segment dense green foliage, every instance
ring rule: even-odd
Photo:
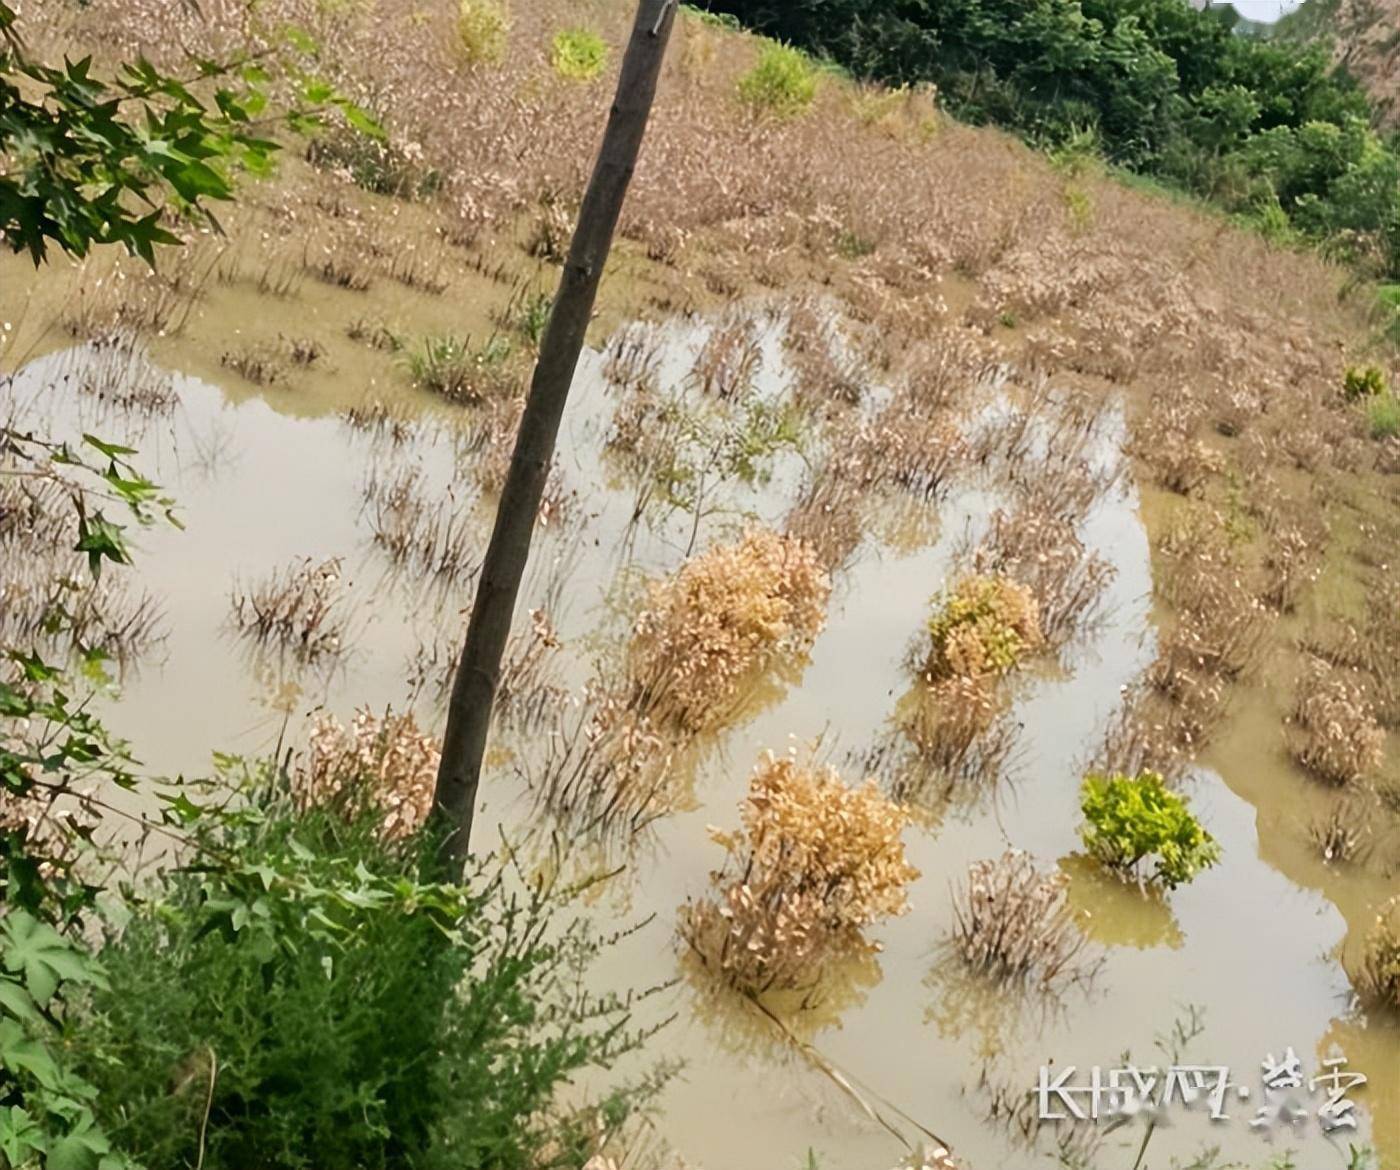
[[[551,63],[560,76],[575,80],[591,80],[601,72],[607,61],[608,50],[606,44],[598,34],[588,29],[576,28],[563,30],[554,35],[551,47]]]
[[[381,841],[376,820],[359,809],[297,809],[276,781],[260,780],[242,790],[248,801],[237,812],[200,810],[191,829],[199,863],[163,876],[145,898],[127,901],[130,917],[111,930],[99,954],[106,976],[73,1013],[70,1041],[82,1072],[98,1090],[93,1106],[113,1142],[151,1168],[198,1164],[212,1170],[372,1170],[389,1167],[492,1168],[579,1167],[627,1116],[642,1090],[616,1093],[600,1106],[559,1113],[556,1089],[585,1065],[606,1064],[633,1045],[624,1002],[583,991],[581,970],[603,944],[579,922],[563,923],[553,893],[520,887],[511,873],[480,874],[465,887],[421,883],[421,840],[393,846]]]
[[[1198,872],[1215,864],[1221,855],[1219,846],[1194,817],[1184,799],[1167,788],[1161,775],[1146,771],[1137,777],[1088,775],[1081,790],[1081,806],[1086,822],[1081,828],[1081,837],[1089,854],[1112,869],[1137,877],[1142,861],[1155,857],[1155,868],[1148,878],[1172,888],[1190,881]]]
[[[1303,237],[1328,244],[1377,272],[1400,273],[1400,157],[1369,128],[1367,98],[1347,79],[1332,73],[1324,50],[1240,34],[1227,11],[1196,12],[1183,0],[832,0],[716,0],[712,7],[737,15],[752,28],[826,56],[855,73],[896,84],[934,82],[947,105],[962,118],[1011,127],[1041,145],[1056,146],[1087,130],[1094,134],[1107,161],[1215,200],[1230,210],[1285,227]]]
[[[772,114],[778,117],[792,117],[806,110],[816,97],[817,76],[812,64],[803,53],[787,45],[770,44],[764,46],[753,69],[740,79],[738,89],[741,100],[756,112]]]

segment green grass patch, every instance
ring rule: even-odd
[[[554,36],[551,49],[551,65],[560,76],[571,80],[588,81],[598,76],[606,65],[608,54],[607,46],[600,36],[591,30],[576,28],[558,31]]]
[[[1400,436],[1400,399],[1395,394],[1387,392],[1370,398],[1367,402],[1366,409],[1369,431],[1372,438],[1379,440]]]
[[[806,111],[814,101],[818,86],[818,72],[809,58],[799,50],[787,45],[774,42],[765,45],[754,68],[740,79],[738,90],[740,99],[756,113],[763,113],[782,118],[794,117]]]

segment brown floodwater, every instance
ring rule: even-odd
[[[789,1021],[822,1059],[813,1059],[745,1003],[710,989],[684,960],[674,934],[677,907],[703,892],[720,855],[705,826],[732,826],[754,762],[763,750],[816,742],[838,764],[880,740],[909,681],[905,658],[934,594],[1002,497],[996,482],[961,481],[922,523],[873,524],[834,584],[827,623],[800,674],[705,748],[695,770],[693,806],[658,821],[590,911],[610,926],[656,917],[604,957],[594,976],[608,987],[677,982],[642,1008],[648,1019],[677,1013],[653,1049],[686,1065],[661,1099],[657,1128],[691,1164],[715,1170],[775,1170],[803,1165],[810,1150],[823,1170],[885,1170],[924,1129],[941,1135],[974,1170],[1017,1170],[1058,1165],[1053,1139],[1030,1149],[1014,1126],[986,1120],[995,1100],[1025,1096],[1043,1065],[1165,1064],[1157,1042],[1195,1011],[1200,1029],[1175,1063],[1226,1067],[1256,1094],[1261,1061],[1292,1046],[1311,1070],[1336,1047],[1371,1083],[1355,1093],[1359,1130],[1329,1142],[1313,1123],[1269,1140],[1250,1127],[1255,1101],[1232,1100],[1228,1123],[1180,1110],[1151,1136],[1142,1166],[1163,1168],[1219,1146],[1220,1163],[1263,1168],[1289,1149],[1299,1170],[1348,1166],[1347,1142],[1377,1145],[1383,1167],[1400,1166],[1400,1030],[1355,1009],[1341,958],[1396,887],[1375,873],[1323,864],[1298,827],[1328,796],[1294,770],[1281,748],[1274,697],[1265,689],[1243,695],[1230,731],[1196,768],[1186,790],[1223,849],[1223,862],[1173,894],[1153,898],[1104,877],[1078,854],[1078,781],[1123,693],[1155,653],[1149,549],[1138,493],[1126,477],[1088,513],[1082,538],[1116,568],[1099,622],[1050,669],[1028,672],[1012,690],[1017,747],[996,789],[935,801],[905,834],[910,860],[922,873],[911,891],[912,911],[874,931],[883,950],[830,987],[821,1005]],[[212,752],[265,753],[317,706],[340,715],[413,701],[410,664],[420,649],[457,642],[471,582],[429,583],[393,568],[375,546],[362,490],[370,475],[417,465],[430,499],[454,482],[483,548],[491,516],[465,475],[451,413],[403,389],[381,363],[374,389],[419,416],[413,436],[398,445],[351,428],[333,410],[363,401],[367,375],[343,352],[335,369],[261,395],[179,341],[163,343],[158,357],[172,371],[179,402],[168,417],[134,417],[79,390],[86,347],[51,353],[24,366],[6,393],[56,433],[86,430],[139,448],[141,467],[179,500],[183,531],[158,526],[138,533],[135,576],[160,600],[167,637],[126,671],[107,715],[154,775],[209,775]],[[793,500],[807,465],[798,453],[780,455],[765,486],[723,485],[693,533],[693,517],[673,513],[630,525],[634,497],[602,458],[612,407],[599,351],[584,353],[558,459],[570,518],[539,533],[522,610],[548,602],[563,643],[563,681],[577,689],[626,632],[639,578],[675,570],[692,538],[701,549],[752,516],[777,523]],[[971,864],[1011,845],[1066,871],[1082,928],[1105,954],[1097,979],[1051,1003],[985,986],[947,961],[939,946],[952,922],[951,890]],[[307,666],[250,645],[231,626],[230,589],[301,558],[340,558],[352,610],[348,649],[329,666]],[[479,842],[546,825],[509,762],[532,748],[503,736],[484,787]],[[682,380],[710,326],[695,320],[660,327],[663,385]],[[1131,1169],[1147,1131],[1137,1123],[1103,1138],[1080,1166]],[[763,316],[761,392],[781,398],[789,381],[777,315]],[[1105,469],[1117,464],[1121,418],[1112,413],[1092,455]],[[435,726],[441,717],[427,688],[415,698],[420,715]]]

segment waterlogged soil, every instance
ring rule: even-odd
[[[1160,1064],[1175,1021],[1200,1024],[1176,1064],[1227,1067],[1252,1098],[1230,1100],[1228,1123],[1179,1109],[1151,1136],[1141,1166],[1165,1167],[1219,1146],[1220,1162],[1261,1168],[1288,1150],[1305,1170],[1347,1166],[1347,1142],[1376,1144],[1383,1166],[1400,1166],[1400,1029],[1357,1013],[1341,960],[1395,886],[1371,871],[1324,865],[1297,829],[1327,797],[1290,765],[1278,735],[1276,700],[1266,688],[1241,694],[1231,727],[1196,768],[1186,790],[1223,849],[1223,862],[1174,894],[1154,898],[1104,877],[1078,854],[1078,781],[1125,689],[1153,658],[1155,633],[1148,540],[1138,491],[1127,476],[1092,508],[1081,535],[1116,568],[1098,624],[1053,663],[1026,672],[1011,689],[1017,748],[997,785],[924,800],[905,840],[918,878],[907,915],[875,929],[881,953],[827,986],[815,1007],[786,1017],[804,1050],[745,1002],[714,991],[684,958],[674,930],[678,906],[704,894],[721,857],[706,825],[734,826],[752,765],[762,751],[809,743],[850,774],[850,758],[879,741],[910,682],[906,659],[934,594],[1001,498],[997,485],[968,478],[935,505],[873,525],[835,581],[826,625],[796,677],[772,688],[746,719],[703,746],[689,807],[658,821],[588,908],[608,928],[647,923],[608,952],[593,975],[604,988],[675,983],[643,1003],[639,1023],[675,1016],[651,1048],[685,1067],[663,1095],[655,1127],[692,1164],[718,1170],[770,1170],[814,1162],[831,1170],[885,1170],[926,1133],[936,1134],[975,1170],[1016,1170],[1060,1164],[1049,1130],[1033,1149],[996,1107],[1024,1098],[1042,1068]],[[85,430],[140,448],[141,466],[178,499],[183,530],[157,526],[138,533],[135,575],[159,600],[167,637],[125,671],[108,715],[154,775],[208,776],[212,750],[253,755],[296,741],[308,711],[414,706],[436,728],[442,713],[414,665],[451,656],[471,599],[471,581],[435,582],[393,568],[375,546],[363,490],[370,477],[419,465],[430,499],[452,486],[483,549],[492,513],[464,472],[451,411],[405,387],[402,371],[376,352],[337,343],[323,367],[260,391],[220,367],[208,343],[185,338],[157,344],[179,399],[170,416],[135,418],[79,391],[87,347],[52,352],[27,364],[7,392],[58,432]],[[604,381],[602,353],[585,352],[560,441],[564,515],[539,533],[522,608],[548,607],[563,646],[560,682],[575,692],[626,635],[642,578],[674,571],[687,552],[733,533],[747,515],[778,523],[803,481],[804,455],[780,454],[765,485],[726,484],[698,522],[679,511],[629,526],[635,498],[602,454],[615,400]],[[952,922],[951,892],[970,864],[1011,846],[1066,870],[1082,928],[1106,956],[1095,980],[1051,1003],[986,986],[951,963],[940,946]],[[301,558],[339,558],[351,612],[344,653],[311,667],[241,637],[231,623],[230,591]],[[1371,1082],[1355,1094],[1359,1129],[1325,1141],[1313,1123],[1268,1141],[1252,1128],[1261,1060],[1292,1046],[1310,1070],[1337,1047]],[[512,762],[532,749],[504,735],[496,744],[476,840],[520,839],[551,824],[522,791]],[[1061,1134],[1094,1170],[1134,1167],[1147,1130],[1138,1124],[1107,1134],[1086,1123]],[[412,413],[418,424],[402,443],[354,429],[335,413],[373,393]],[[682,379],[711,326],[699,319],[663,327],[662,385]],[[766,317],[759,388],[776,401],[791,381],[775,316]],[[247,298],[248,315],[214,322],[225,337],[267,327],[267,301]],[[1112,413],[1095,456],[1107,467],[1117,462],[1121,419]],[[289,305],[286,328],[324,333],[324,327]]]

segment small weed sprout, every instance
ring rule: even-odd
[[[1036,982],[1046,987],[1087,974],[1087,967],[1080,956],[1088,942],[1076,925],[1066,897],[1067,877],[1064,873],[1042,873],[1030,856],[1018,850],[1009,850],[998,859],[977,861],[969,867],[966,882],[955,894],[952,940],[957,953],[971,968],[1004,982]]]
[[[807,56],[797,49],[784,44],[770,43],[764,46],[755,67],[740,79],[738,89],[740,99],[755,114],[766,114],[780,118],[790,118],[802,114],[812,105],[817,93],[818,79],[816,71]]]
[[[746,695],[746,687],[780,657],[803,654],[824,624],[830,581],[809,545],[797,538],[782,536],[762,528],[752,528],[735,544],[717,546],[687,562],[675,576],[653,585],[646,606],[636,621],[628,654],[631,706],[692,733],[714,729],[731,720]]]
[[[405,351],[404,361],[412,381],[421,388],[458,403],[474,405],[489,399],[508,396],[515,388],[515,380],[507,368],[511,352],[510,342],[500,335],[494,336],[482,347],[474,348],[469,341],[452,335],[442,335],[424,338],[418,346]]]
[[[1285,738],[1292,756],[1308,771],[1327,782],[1339,785],[1356,783],[1380,766],[1386,736],[1359,681],[1345,671],[1320,660],[1314,660],[1300,681]]]
[[[508,10],[503,0],[460,0],[456,25],[457,39],[461,53],[469,64],[489,64],[500,60],[506,49],[510,25]]]
[[[1016,668],[1042,642],[1037,605],[1029,589],[1005,577],[964,577],[952,591],[934,597],[935,614],[927,623],[932,645],[923,670],[927,681],[934,682],[954,677],[1002,676]]]
[[[558,31],[553,37],[550,56],[553,69],[563,78],[579,81],[588,81],[598,76],[606,65],[608,53],[606,44],[598,34],[588,29],[576,28]]]
[[[237,628],[263,642],[276,642],[306,660],[336,655],[343,649],[348,625],[341,586],[341,565],[338,557],[316,564],[307,558],[273,573],[260,582],[246,589],[235,583],[231,597],[234,622]]]
[[[1315,818],[1308,826],[1309,838],[1324,860],[1329,863],[1363,863],[1372,849],[1371,822],[1361,804],[1349,795],[1331,805],[1326,813]]]
[[[872,780],[860,788],[848,787],[834,770],[790,755],[777,757],[770,753],[757,765],[741,810],[742,829],[728,834],[712,828],[710,836],[726,850],[725,865],[711,876],[715,893],[682,907],[681,934],[708,967],[731,986],[751,994],[808,987],[820,979],[824,965],[843,956],[878,949],[864,935],[864,928],[908,910],[907,888],[919,874],[906,860],[901,837],[909,816],[880,792]]]
[[[1137,776],[1091,774],[1085,778],[1081,792],[1081,808],[1087,822],[1081,827],[1081,838],[1089,854],[1110,869],[1138,881],[1159,882],[1171,889],[1191,881],[1198,872],[1217,863],[1221,848],[1195,818],[1185,799],[1168,789],[1160,773],[1144,772]],[[1155,869],[1144,879],[1139,869],[1142,862],[1155,856]]]

